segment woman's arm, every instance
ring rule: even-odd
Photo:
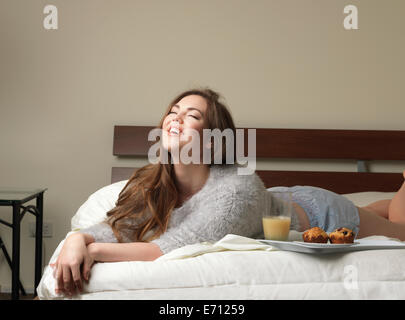
[[[152,261],[163,255],[162,251],[160,250],[159,246],[153,243],[136,242],[128,243],[102,243],[92,242],[87,247],[90,255],[95,261],[106,262],[133,261]]]
[[[80,292],[82,289],[82,277],[88,282],[90,270],[94,262],[88,251],[87,246],[95,241],[91,235],[80,233],[76,233],[71,235],[67,238],[55,263],[50,266],[54,268],[54,276],[56,280],[56,293],[60,293],[73,294],[77,288]],[[82,275],[80,269],[83,264]]]
[[[150,261],[156,259],[163,254],[158,245],[152,243],[134,242],[118,243],[110,225],[104,222],[103,222],[79,231],[95,240],[87,246],[90,255],[95,261],[106,262],[133,261]]]

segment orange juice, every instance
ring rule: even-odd
[[[288,238],[291,221],[291,217],[281,216],[266,216],[262,218],[265,239],[270,240],[277,240],[286,241]]]

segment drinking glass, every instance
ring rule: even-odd
[[[263,214],[262,220],[265,239],[270,240],[277,240],[284,241],[288,240],[288,237],[291,223],[292,205],[292,196],[291,192],[287,191],[283,191],[271,192],[269,190],[269,194],[266,201],[266,209]]]

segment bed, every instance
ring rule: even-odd
[[[217,243],[202,243],[179,248],[151,262],[131,262],[97,263],[93,266],[89,283],[85,285],[83,293],[69,298],[54,293],[55,283],[51,268],[47,264],[37,290],[39,299],[89,299],[180,300],[207,299],[211,300],[288,299],[405,299],[405,249],[367,250],[319,255],[277,250],[251,239],[230,235]],[[403,182],[402,173],[368,172],[368,160],[405,160],[405,131],[282,129],[256,128],[256,159],[340,159],[357,161],[357,172],[288,171],[256,170],[267,187],[302,185],[318,186],[346,196],[357,205],[362,206],[377,200],[391,198]],[[107,211],[114,207],[119,194],[130,176],[136,168],[122,167],[112,167],[111,184],[93,192],[72,218],[72,230],[67,235],[103,220]],[[146,126],[114,126],[113,154],[118,157],[146,157],[151,143],[147,140],[148,132],[154,127]],[[404,245],[404,242],[377,235],[369,238],[378,241],[389,241]],[[51,257],[49,264],[56,260],[65,239],[63,239]],[[299,233],[292,233],[291,237],[300,237]]]

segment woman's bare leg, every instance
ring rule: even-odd
[[[389,208],[391,201],[391,199],[386,199],[388,200],[382,200],[374,202],[364,207],[362,207],[366,210],[371,211],[386,219],[390,218],[389,217]]]
[[[405,182],[404,182],[390,203],[389,207],[388,216],[389,220],[393,222],[405,224]],[[403,173],[405,179],[405,170]]]
[[[358,208],[360,219],[359,233],[357,234],[357,238],[361,238],[374,235],[381,235],[389,237],[394,238],[400,239],[401,241],[405,241],[405,224],[392,222],[382,217],[376,213],[372,211],[368,210],[364,208]]]
[[[384,200],[375,202],[365,207],[358,208],[360,219],[359,233],[356,237],[361,238],[373,235],[381,235],[399,239],[405,242],[405,181],[397,192],[392,200]],[[403,173],[405,179],[405,170]]]

